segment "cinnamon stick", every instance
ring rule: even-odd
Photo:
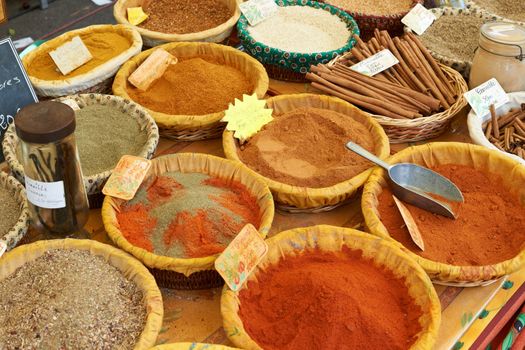
[[[495,138],[499,138],[500,136],[500,132],[498,123],[498,119],[496,113],[494,104],[491,104],[489,109],[490,109],[491,118],[492,122],[493,134]]]

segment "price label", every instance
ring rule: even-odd
[[[433,13],[420,4],[415,5],[411,11],[406,14],[402,19],[401,22],[411,29],[413,31],[419,35],[422,35],[432,24],[436,19]]]
[[[65,43],[60,46],[54,50],[49,52],[49,54],[60,71],[63,75],[67,75],[67,74],[91,60],[93,58],[91,54],[79,36],[75,36],[72,40]]]
[[[274,0],[250,0],[245,2],[244,2],[239,5],[241,11],[248,21],[250,25],[254,26],[259,23],[263,21],[276,14],[279,6],[276,4]]]
[[[144,21],[148,18],[148,15],[143,11],[142,7],[129,7],[131,8],[127,8],[128,21],[133,25],[138,25]]]
[[[394,56],[390,50],[385,49],[370,57],[350,67],[353,70],[365,75],[369,76],[373,76],[399,63],[398,59]]]
[[[472,108],[475,112],[477,116],[481,117],[490,112],[489,111],[490,105],[494,104],[496,109],[509,102],[509,97],[496,79],[492,77],[492,79],[465,93],[464,96]]]
[[[257,265],[266,254],[268,250],[268,246],[255,227],[248,223],[231,242],[219,257],[215,260],[215,267],[218,272],[232,291],[238,291],[245,281],[246,281]]]
[[[133,198],[145,177],[151,165],[151,161],[147,159],[139,157],[127,155],[124,155],[119,161],[105,185],[102,191],[105,195],[123,199],[125,200],[129,200]]]

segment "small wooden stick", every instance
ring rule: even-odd
[[[495,138],[499,139],[500,135],[500,132],[498,124],[498,119],[496,113],[494,104],[491,104],[489,109],[490,109],[491,116],[492,120],[493,134]]]
[[[492,123],[489,123],[486,128],[485,133],[485,137],[488,139],[492,133]]]

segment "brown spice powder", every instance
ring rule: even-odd
[[[329,110],[314,108],[300,108],[278,116],[253,137],[239,151],[239,155],[244,163],[257,172],[271,179],[291,185],[315,188],[331,186],[354,177],[372,166],[369,161],[346,149],[345,144],[349,141],[354,141],[369,151],[374,153],[375,147],[372,136],[367,127],[346,115]]]
[[[8,190],[4,188],[0,188],[0,237],[4,236],[17,222],[21,212],[20,207],[15,198],[13,194]]]
[[[147,20],[138,26],[153,31],[165,33],[175,33],[182,34],[199,32],[216,27],[225,22],[232,16],[232,12],[224,2],[220,0],[154,0],[147,3],[144,8],[145,13],[149,16]]]
[[[106,262],[103,258],[91,255],[88,251],[74,250],[53,250],[45,253],[40,257],[22,266],[11,275],[0,282],[0,349],[130,349],[134,348],[145,325],[146,309],[143,299],[143,294],[133,282],[126,279],[120,271]]]
[[[181,60],[176,64],[169,67],[163,76],[154,83],[147,91],[143,92],[128,83],[127,88],[128,93],[132,100],[151,110],[172,115],[203,115],[227,110],[229,103],[234,102],[235,98],[241,98],[243,94],[251,94],[254,87],[244,74],[235,68],[227,65],[212,58],[204,57]]]
[[[392,198],[392,193],[387,186],[379,196],[379,213],[382,222],[388,230],[391,236],[413,252],[423,257],[431,260],[454,265],[470,265],[477,266],[497,263],[514,257],[523,249],[525,242],[525,209],[514,195],[504,188],[501,179],[497,175],[486,174],[467,166],[449,164],[439,166],[433,169],[448,178],[458,186],[463,193],[465,201],[456,211],[459,217],[455,220],[437,215],[405,203],[412,215],[422,235],[425,245],[425,252],[421,251],[412,241]]]

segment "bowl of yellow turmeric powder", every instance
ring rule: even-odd
[[[65,33],[43,44],[23,57],[22,61],[37,94],[41,99],[59,97],[79,93],[106,93],[110,91],[114,76],[123,63],[142,51],[142,40],[140,35],[133,27],[122,25],[94,25]],[[77,36],[79,37],[92,55],[92,59],[65,75],[61,73],[49,53]]]

